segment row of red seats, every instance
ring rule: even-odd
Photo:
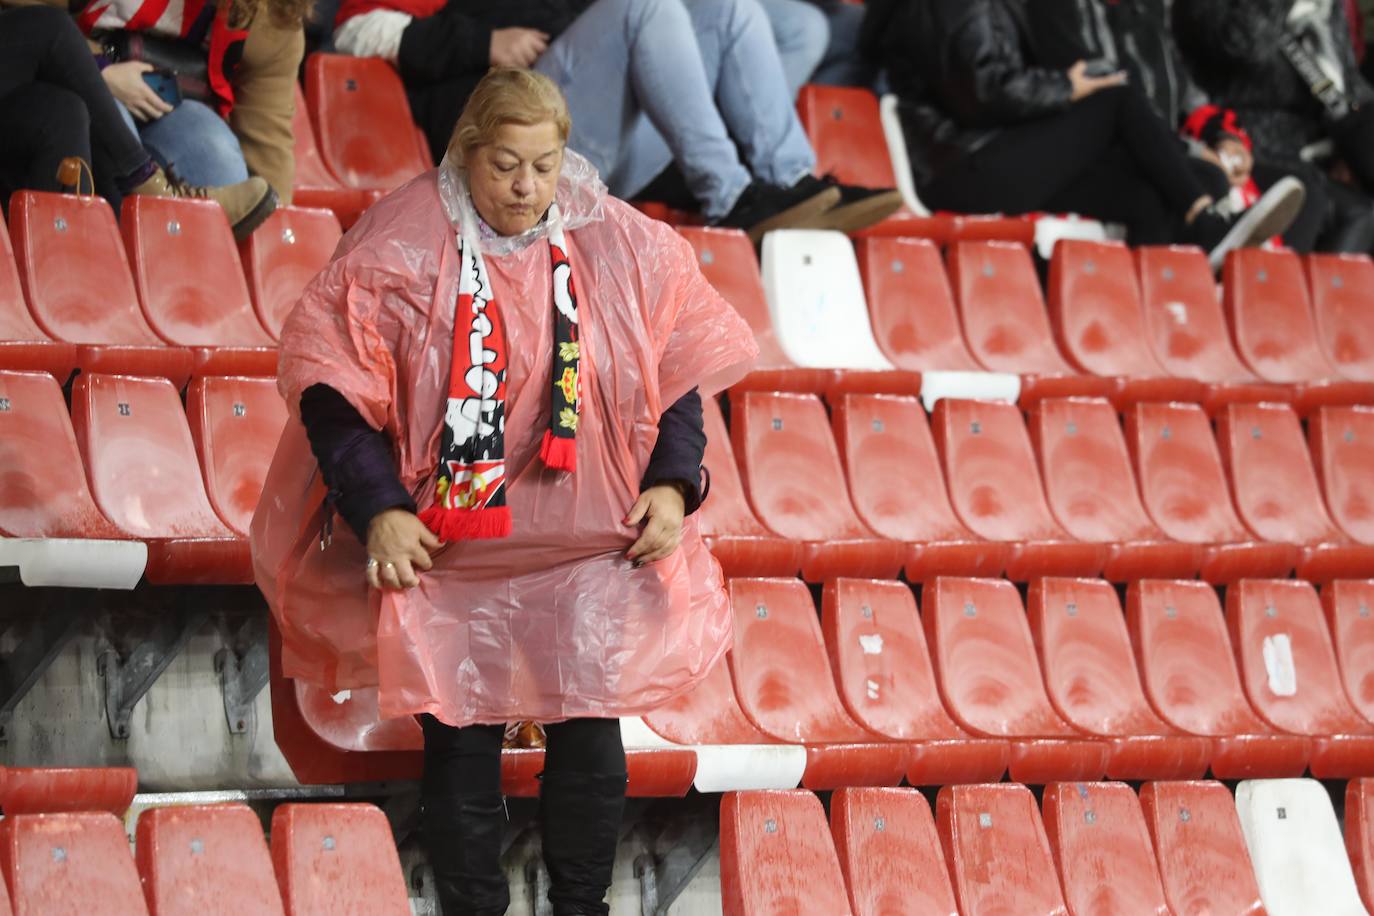
[[[53,767],[0,767],[0,813],[7,817],[24,814],[82,811],[104,811],[122,815],[128,808],[137,789],[137,774],[132,768],[120,767],[67,768]]]

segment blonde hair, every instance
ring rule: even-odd
[[[497,130],[508,123],[531,126],[547,122],[554,124],[562,141],[566,143],[571,128],[571,120],[566,101],[558,86],[546,76],[531,70],[515,68],[491,68],[481,80],[472,93],[455,127],[448,149],[463,158],[474,150],[494,141]]]

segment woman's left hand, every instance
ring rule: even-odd
[[[640,537],[630,548],[626,556],[635,563],[636,567],[663,559],[671,555],[681,543],[683,522],[685,515],[685,499],[680,489],[671,483],[646,488],[634,504],[625,520],[626,525],[632,527],[643,524],[644,528]]]

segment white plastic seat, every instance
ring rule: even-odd
[[[919,199],[914,183],[903,129],[898,111],[898,96],[890,93],[882,96],[879,103],[880,117],[897,188],[901,194],[905,205],[919,216],[930,216],[931,212]]]
[[[806,766],[806,750],[804,746],[785,744],[711,744],[681,745],[660,736],[639,717],[627,717],[620,720],[623,744],[628,749],[689,748],[696,754],[697,764],[693,785],[698,792],[705,793],[767,789],[793,789],[800,785]]]

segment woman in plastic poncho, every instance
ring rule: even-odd
[[[342,242],[331,265],[308,287],[281,334],[280,388],[294,415],[278,449],[252,531],[257,576],[283,634],[283,672],[333,691],[376,686],[383,717],[420,716],[425,742],[422,825],[444,913],[505,913],[510,894],[498,860],[504,823],[499,761],[505,722],[546,722],[548,745],[540,792],[543,845],[555,914],[604,913],[628,776],[617,717],[643,714],[697,684],[728,649],[732,621],[718,567],[702,545],[694,520],[702,448],[700,400],[741,377],[757,352],[747,326],[701,277],[690,247],[668,227],[609,197],[590,165],[564,147],[570,120],[558,88],[532,71],[491,70],[474,93],[457,126],[445,162],[376,204]]]

